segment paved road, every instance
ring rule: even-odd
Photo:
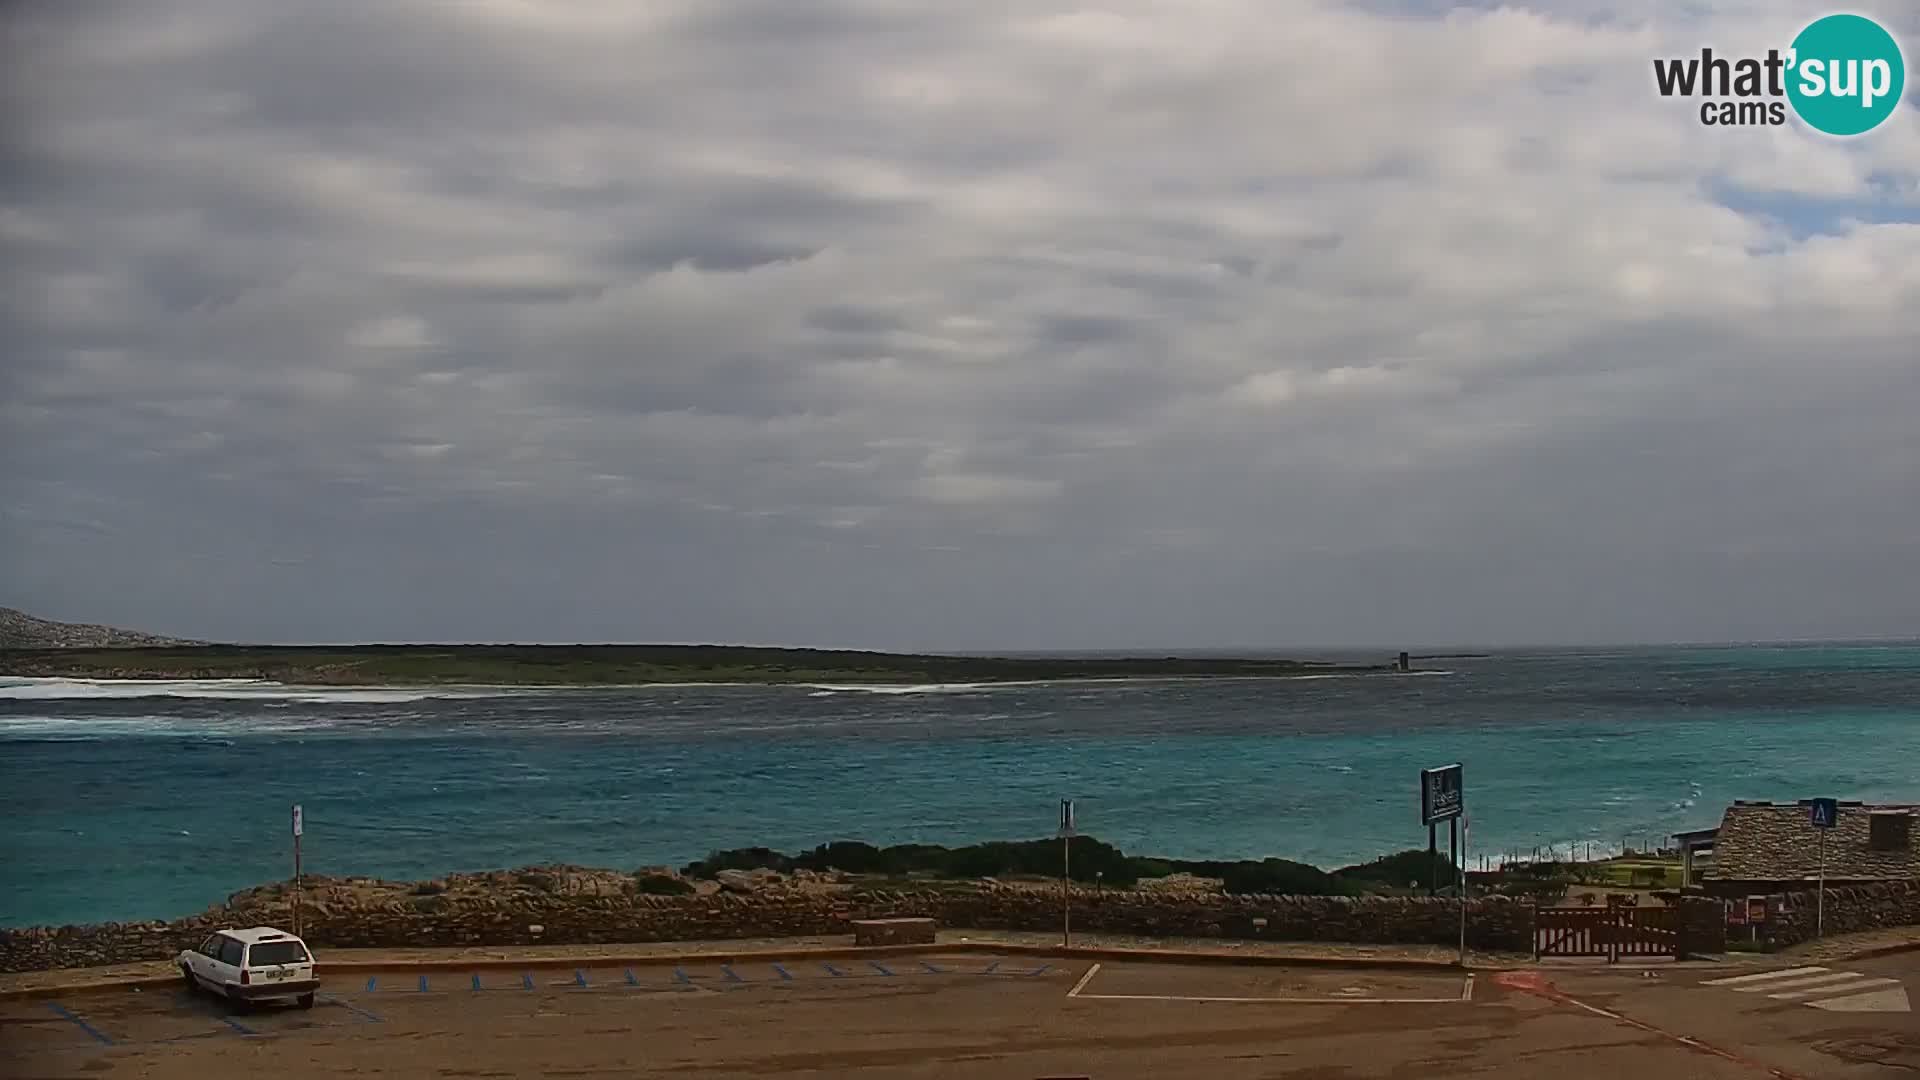
[[[1782,964],[1771,967],[1667,968],[1621,964],[1615,971],[1554,971],[1546,974],[1556,989],[1584,1005],[1605,1009],[1671,1034],[1698,1039],[1793,1075],[1816,1078],[1920,1077],[1920,952],[1857,962]]]
[[[1866,1042],[1893,1039],[1914,1014],[1843,1014],[1706,982],[1735,971],[1673,970],[1654,980],[1632,971],[1554,972],[1555,987],[1496,976],[1208,965],[1098,964],[931,953],[923,957],[857,961],[434,974],[391,973],[332,980],[317,1008],[231,1011],[221,1002],[185,990],[106,993],[0,1007],[0,1077],[174,1080],[230,1075],[423,1077],[954,1077],[1002,1080],[1058,1076],[1137,1080],[1200,1075],[1237,1080],[1359,1080],[1417,1075],[1472,1075],[1570,1080],[1759,1078],[1775,1065],[1812,1078],[1913,1077],[1893,1060],[1872,1060]],[[1718,1055],[1628,1021],[1641,1014],[1681,1025],[1743,1052]],[[1895,964],[1860,965],[1859,978],[1886,978]]]

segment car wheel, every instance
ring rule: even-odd
[[[196,992],[199,988],[198,982],[190,969],[186,965],[181,965],[179,969],[181,973],[186,989],[190,992]]]
[[[315,1001],[315,994],[311,993],[307,993],[299,996],[297,1000],[298,1007],[302,1009],[311,1009]]]

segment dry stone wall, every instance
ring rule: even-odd
[[[1830,935],[1920,924],[1920,880],[1861,886],[1829,887],[1824,896],[1824,931]],[[1813,939],[1818,932],[1817,890],[1783,894],[1778,905],[1770,904],[1778,912],[1767,928],[1771,942],[1776,947],[1785,947]]]
[[[710,893],[690,896],[657,896],[603,886],[555,893],[526,889],[494,895],[432,891],[430,884],[367,904],[326,897],[302,907],[306,937],[317,949],[401,947],[644,943],[850,934],[853,920],[894,917],[932,917],[941,928],[1046,931],[1060,927],[1059,891],[985,884],[972,888],[855,889],[833,892]],[[1460,914],[1457,902],[1419,898],[1255,896],[1077,888],[1072,895],[1074,928],[1082,932],[1170,938],[1189,937],[1393,944],[1449,944],[1459,941]],[[0,931],[0,971],[11,972],[166,959],[223,926],[291,925],[291,905],[284,889],[268,888],[235,895],[228,904],[172,922],[122,923]],[[1491,897],[1471,903],[1467,922],[1468,942],[1476,948],[1517,951],[1531,949],[1532,906]]]

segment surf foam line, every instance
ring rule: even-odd
[[[73,679],[40,677],[0,677],[0,700],[80,700],[168,698],[250,701],[288,701],[311,704],[390,704],[435,699],[454,699],[505,696],[522,692],[519,687],[378,687],[326,688],[250,679],[162,680]]]

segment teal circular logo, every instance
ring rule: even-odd
[[[1795,111],[1806,124],[1829,135],[1852,137],[1877,127],[1893,112],[1905,90],[1905,63],[1899,44],[1875,21],[1855,14],[1836,14],[1820,18],[1802,29],[1792,43],[1787,94]]]

